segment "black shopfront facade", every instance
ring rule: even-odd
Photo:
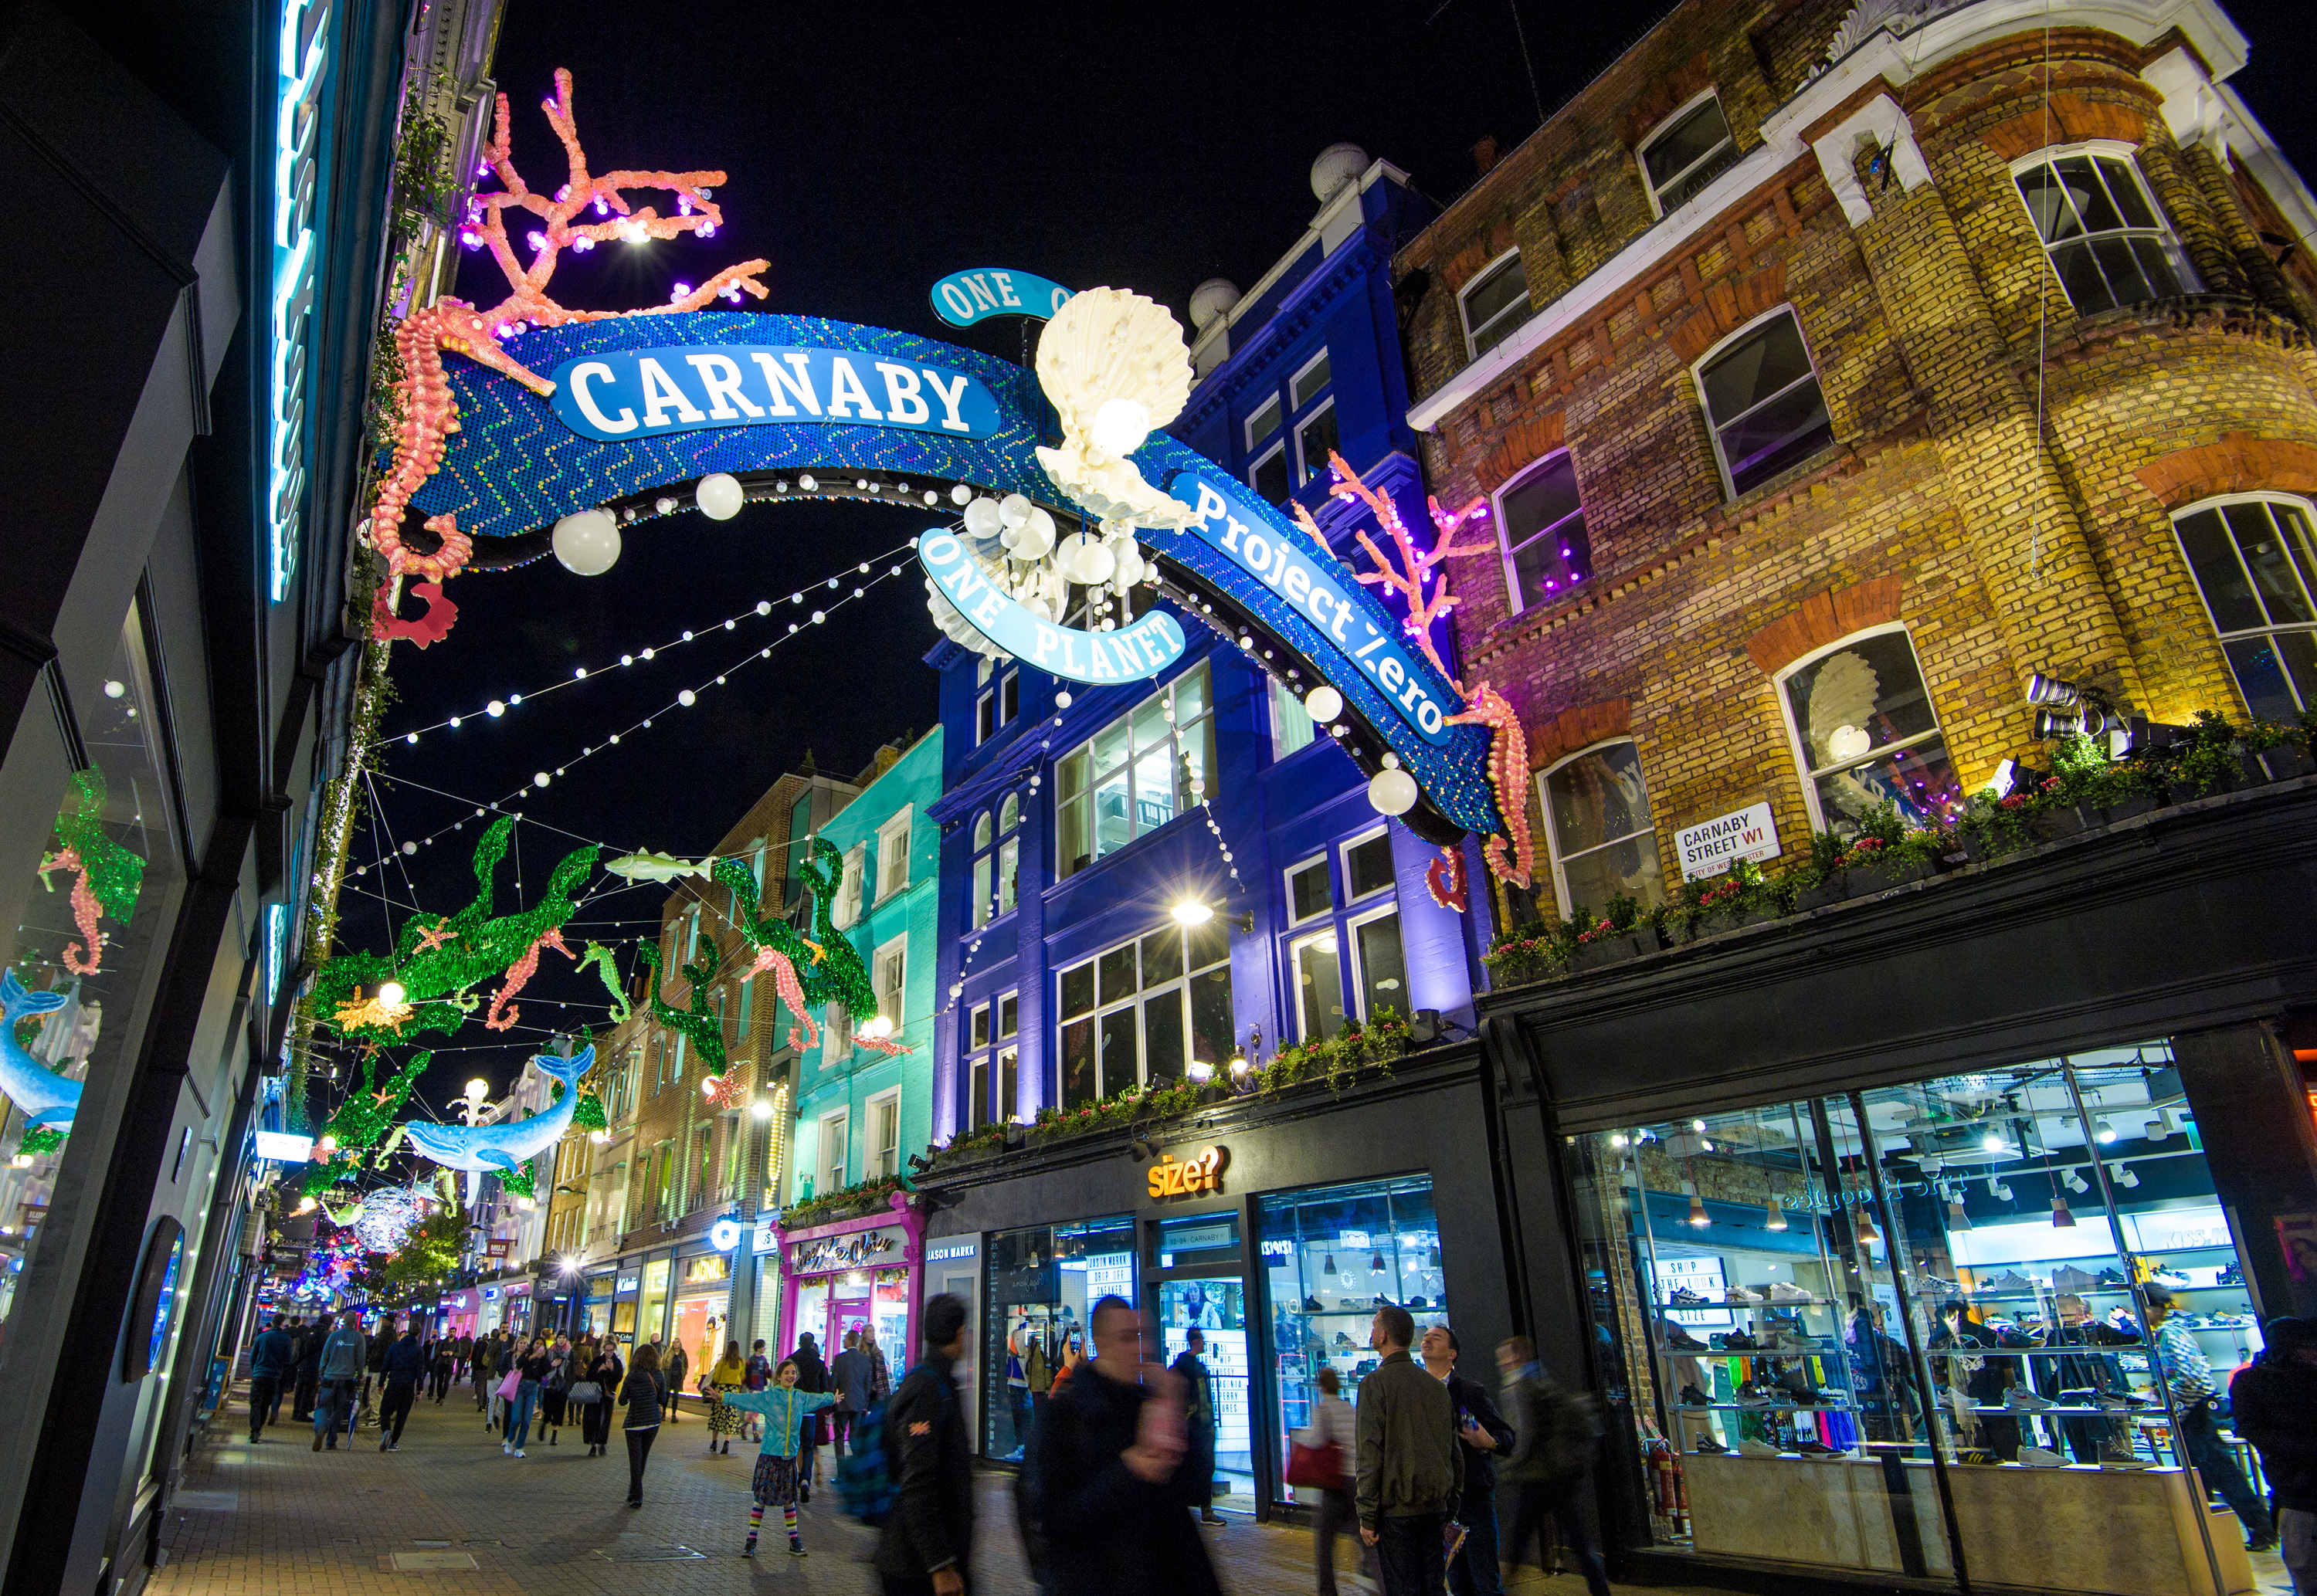
[[[917,1182],[927,1206],[926,1255],[970,1259],[971,1269],[936,1272],[927,1289],[975,1282],[970,1324],[978,1453],[993,1465],[1016,1463],[1069,1343],[1083,1344],[1088,1310],[1106,1294],[1132,1298],[1159,1328],[1156,1355],[1172,1362],[1193,1326],[1202,1329],[1217,1396],[1216,1506],[1266,1519],[1294,1505],[1283,1480],[1287,1436],[1306,1423],[1319,1367],[1335,1366],[1348,1395],[1373,1365],[1368,1330],[1379,1299],[1407,1306],[1419,1326],[1451,1321],[1477,1378],[1493,1379],[1493,1346],[1512,1330],[1516,1279],[1493,1097],[1476,1040],[1416,1053],[1337,1092],[1307,1083],[1274,1096],[1224,1100],[1199,1112],[1143,1126],[1115,1128],[944,1168]]]
[[[1501,1117],[1494,1135],[1516,1294],[1509,1311],[1554,1369],[1580,1372],[1608,1404],[1597,1489],[1616,1578],[1768,1589],[2217,1591],[2251,1589],[2252,1519],[2199,1499],[2182,1454],[2198,1421],[2152,1368],[2151,1288],[2160,1288],[2221,1382],[2259,1350],[2261,1321],[2317,1307],[2317,1137],[2302,1058],[2317,1058],[2317,780],[2298,780],[2184,805],[1884,893],[1481,999],[1481,1026]],[[2214,1420],[2259,1513],[2258,1456]]]

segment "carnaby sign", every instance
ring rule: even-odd
[[[1677,831],[1677,845],[1685,880],[1726,873],[1732,863],[1740,859],[1761,862],[1776,858],[1781,851],[1769,804],[1763,802]]]
[[[900,1226],[884,1226],[874,1230],[791,1244],[789,1267],[792,1274],[812,1274],[900,1262],[904,1235]]]
[[[997,400],[976,377],[947,367],[868,352],[778,345],[720,344],[605,351],[565,361],[552,371],[554,415],[571,431],[598,441],[613,441],[694,429],[812,422],[882,425],[967,438],[989,438],[1001,424]]]

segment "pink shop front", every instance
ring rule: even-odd
[[[802,1334],[810,1333],[828,1357],[835,1356],[847,1332],[872,1326],[897,1382],[906,1366],[915,1361],[915,1333],[919,1300],[924,1219],[905,1194],[896,1192],[890,1210],[803,1229],[775,1231],[781,1261],[780,1351],[792,1352]]]

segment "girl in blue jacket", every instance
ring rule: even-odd
[[[754,1556],[765,1507],[777,1504],[783,1509],[792,1556],[805,1556],[798,1525],[798,1459],[801,1427],[814,1413],[835,1404],[836,1394],[797,1391],[798,1369],[793,1361],[783,1360],[775,1371],[774,1384],[761,1391],[726,1391],[722,1397],[729,1406],[764,1414],[763,1439],[752,1481],[753,1503],[744,1556]]]

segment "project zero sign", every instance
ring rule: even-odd
[[[1221,1192],[1221,1173],[1228,1161],[1228,1149],[1212,1145],[1186,1160],[1177,1161],[1171,1154],[1166,1155],[1148,1171],[1149,1197],[1158,1199],[1188,1196],[1203,1192]]]
[[[552,371],[554,413],[571,431],[605,442],[701,428],[810,422],[882,425],[976,439],[988,438],[999,429],[998,404],[987,387],[971,374],[934,364],[863,352],[782,345],[721,344],[613,351],[566,360]]]
[[[993,317],[1015,315],[1044,319],[1051,317],[1076,291],[1034,274],[1010,269],[973,268],[946,275],[935,284],[929,296],[935,313],[953,326],[966,327]]]
[[[1106,633],[1055,626],[991,584],[958,537],[935,530],[918,539],[919,562],[964,618],[998,646],[1026,664],[1071,681],[1096,684],[1156,676],[1183,655],[1186,644],[1181,627],[1171,615],[1155,610],[1123,629]]]

